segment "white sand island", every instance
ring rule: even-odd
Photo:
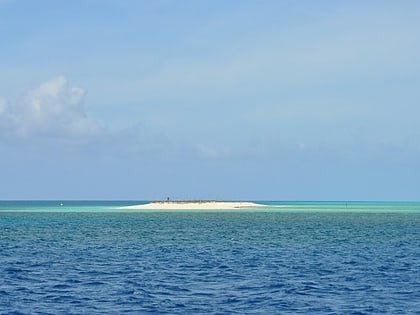
[[[154,201],[149,203],[137,205],[121,207],[120,209],[147,210],[145,209],[154,210],[222,210],[248,208],[252,208],[267,207],[267,206],[260,204],[252,202],[240,201]]]

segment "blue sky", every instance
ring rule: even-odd
[[[128,199],[187,198],[275,200],[420,200],[420,4],[416,1],[169,1],[119,1],[115,0],[55,1],[0,0],[0,199]]]

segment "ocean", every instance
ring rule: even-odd
[[[263,202],[268,208],[228,210],[190,211],[120,210],[116,207],[141,203],[133,201],[0,201],[0,314],[420,314],[420,203],[409,202]],[[270,204],[284,207],[269,208]]]

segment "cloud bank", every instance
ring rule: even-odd
[[[41,84],[37,87],[28,91],[19,103],[12,107],[7,102],[4,98],[0,97],[0,133],[3,138],[18,138],[23,139],[46,138],[58,139],[85,138],[99,135],[102,131],[102,127],[95,121],[87,117],[84,108],[84,99],[86,95],[86,91],[79,87],[71,87],[64,76],[58,76]]]

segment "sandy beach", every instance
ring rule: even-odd
[[[230,209],[251,208],[266,207],[263,205],[252,202],[238,201],[240,202],[226,201],[157,201],[145,204],[129,206],[122,207],[119,209],[127,209],[140,210],[144,209],[157,210],[225,210]]]

